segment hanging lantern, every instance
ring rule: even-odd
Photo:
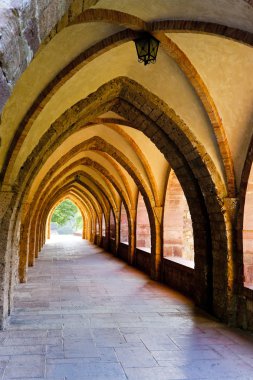
[[[156,58],[159,45],[159,41],[151,35],[147,33],[146,33],[141,36],[141,37],[134,40],[136,47],[139,62],[144,62],[144,66],[150,63],[154,63],[156,62]]]

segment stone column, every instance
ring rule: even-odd
[[[21,230],[20,234],[19,251],[19,281],[24,284],[27,280],[28,255],[28,243],[29,239],[30,215],[30,205],[29,203],[25,203],[22,207],[22,211],[23,217],[21,221]]]
[[[105,242],[104,249],[107,251],[109,251],[110,235],[110,214],[109,214],[106,221],[105,220],[106,225],[105,238]]]
[[[227,308],[228,322],[232,325],[236,324],[237,293],[236,285],[238,285],[237,272],[237,259],[236,254],[237,250],[236,243],[236,224],[239,207],[239,198],[224,198],[224,215],[226,224],[227,238],[228,249],[227,262]]]
[[[98,221],[99,227],[98,232],[97,245],[100,246],[101,246],[102,240],[102,215],[104,214],[100,213],[98,215]]]
[[[94,245],[95,241],[95,233],[96,225],[95,227],[96,219],[93,217],[91,220],[91,235],[90,239],[91,243],[93,243]]]
[[[31,267],[34,265],[35,257],[36,241],[36,237],[35,233],[36,229],[36,220],[34,216],[30,222],[30,232],[28,246],[28,266]]]
[[[153,207],[153,211],[155,226],[151,226],[151,268],[150,275],[153,280],[160,280],[161,278],[162,256],[162,223],[163,207]]]
[[[137,210],[135,209],[131,209],[130,212],[130,222],[128,228],[129,242],[129,246],[128,261],[130,265],[134,265],[135,263],[135,258],[136,240],[136,222]]]
[[[13,200],[15,194],[12,190],[12,187],[8,185],[2,185],[2,188],[0,192],[0,328],[4,328],[7,318],[9,311],[9,297],[12,299],[13,295],[10,289],[10,276],[11,268],[10,268],[12,252],[11,235],[10,231],[14,227],[11,221],[14,207]]]
[[[115,255],[118,256],[118,251],[120,239],[120,211],[117,210],[115,213]]]
[[[40,246],[40,221],[37,221],[36,225],[35,234],[36,238],[35,243],[35,258],[38,258],[40,249],[39,244]]]
[[[84,219],[86,219],[84,215],[83,216],[83,222],[82,235],[82,239],[85,239],[86,237],[86,220]]]

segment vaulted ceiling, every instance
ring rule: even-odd
[[[148,196],[151,203],[159,207],[163,202],[168,174],[170,167],[169,162],[148,137],[143,134],[140,127],[118,113],[114,103],[121,92],[128,91],[122,83],[130,82],[135,88],[135,96],[142,90],[160,100],[189,131],[203,151],[203,157],[210,159],[229,194],[236,194],[252,134],[253,114],[252,110],[253,98],[253,49],[253,8],[250,1],[236,0],[189,0],[125,1],[102,0],[98,1],[67,1],[65,15],[61,9],[55,9],[53,28],[48,28],[51,20],[46,18],[46,6],[36,21],[41,28],[48,29],[44,36],[40,36],[41,44],[30,63],[18,78],[12,75],[13,86],[11,95],[3,108],[0,127],[1,146],[0,151],[0,166],[3,184],[8,185],[17,184],[19,176],[26,164],[37,157],[40,163],[32,177],[27,198],[29,203],[42,194],[47,194],[47,199],[54,199],[53,205],[64,194],[71,192],[78,194],[80,183],[90,197],[100,199],[99,206],[111,200],[117,210],[122,198],[130,209],[135,207],[139,187]],[[138,62],[133,40],[144,30],[148,31],[161,41],[156,64],[144,66]],[[52,127],[62,136],[49,148],[42,152],[40,147],[53,136]],[[2,7],[2,24],[14,2],[5,0]],[[97,113],[89,103],[89,96],[94,96],[98,104]],[[16,6],[23,15],[27,5],[20,5],[16,0]],[[53,196],[61,187],[65,189],[55,200]],[[8,63],[5,69],[6,78],[11,75]],[[71,117],[73,113],[77,114],[75,121],[75,129]],[[3,64],[6,52],[2,43]],[[106,94],[101,95],[102,87],[106,86]],[[117,94],[115,83],[120,87]],[[52,8],[55,1],[48,2]],[[145,113],[155,111],[146,109]],[[4,41],[8,37],[3,33]]]

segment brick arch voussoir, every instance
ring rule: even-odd
[[[144,198],[149,215],[150,219],[151,228],[155,231],[156,224],[156,220],[155,215],[153,209],[154,202],[153,199],[152,194],[149,190],[148,193],[140,180],[136,175],[136,174],[129,169],[130,175],[132,175],[136,183]],[[112,182],[117,191],[126,204],[128,209],[130,209],[131,205],[128,201],[127,203],[127,198],[124,193],[118,185],[117,182],[109,173],[109,172],[100,165],[99,165],[95,162],[89,159],[86,159],[85,165],[89,164],[90,165],[104,175],[108,180]],[[113,210],[115,216],[115,212],[113,208]],[[120,161],[120,156],[118,158]]]
[[[153,95],[156,100],[151,102],[147,99],[152,95],[145,89],[134,81],[124,77],[120,77],[111,81],[99,88],[95,94],[89,95],[86,99],[82,100],[63,114],[49,129],[44,135],[26,161],[17,181],[17,186],[27,192],[31,186],[27,182],[31,183],[32,179],[38,172],[56,146],[58,146],[70,135],[94,118],[106,111],[112,110],[126,116],[130,106],[124,110],[122,104],[118,107],[120,103],[118,96],[129,102],[129,97],[134,96],[134,108],[131,104],[131,111],[132,119],[135,124],[136,128],[142,131],[157,145],[156,137],[159,137],[157,125],[162,132],[174,138],[174,142],[180,145],[180,149],[188,161],[193,163],[193,167],[199,166],[198,172],[204,171],[202,177],[210,177],[210,172],[212,172],[212,181],[207,187],[211,192],[215,192],[215,186],[212,185],[214,176],[218,177],[217,171],[203,148],[197,142],[180,118],[171,110],[163,102]],[[138,122],[139,112],[148,114],[149,125],[146,129],[146,121]],[[78,115],[82,121],[78,122]],[[195,173],[197,177],[201,178],[199,174]],[[165,114],[169,110],[171,114]],[[202,159],[199,151],[202,152]],[[206,168],[209,167],[209,173]],[[150,104],[155,107],[151,108]]]
[[[210,216],[215,213],[223,213],[222,200],[226,195],[226,190],[210,158],[206,152],[203,146],[200,145],[184,123],[174,114],[170,115],[164,110],[160,110],[157,103],[149,103],[147,99],[143,97],[137,108],[133,108],[129,101],[133,95],[128,93],[128,99],[121,100],[113,107],[113,111],[128,119],[134,124],[138,125],[141,130],[154,142],[158,149],[162,152],[173,168],[180,181],[185,193],[186,197],[190,199],[196,197],[198,193],[189,193],[194,190],[190,186],[185,184],[183,176],[190,177],[184,173],[184,167],[188,167],[188,173],[192,173],[192,179],[191,183],[195,182],[199,188],[207,208],[210,212]],[[146,106],[149,111],[148,116],[144,114],[146,108],[141,101],[145,102]]]
[[[103,211],[102,205],[100,203],[97,199],[96,200],[93,194],[91,194],[86,188],[86,191],[83,195],[83,187],[82,190],[76,186],[73,186],[71,193],[74,192],[75,196],[83,202],[86,199],[88,199],[93,206],[94,210],[95,210],[97,215]]]
[[[88,166],[94,169],[102,175],[107,183],[111,183],[118,193],[123,200],[124,198],[126,202],[129,206],[130,208],[130,204],[126,192],[121,186],[117,179],[105,168],[101,165],[94,161],[89,158],[86,158],[82,160],[82,164],[86,166]]]
[[[54,190],[54,185],[64,177],[69,170],[71,170],[77,166],[82,163],[82,159],[77,162],[78,163],[73,163],[66,168],[61,171],[58,175],[53,178],[54,179],[50,181],[48,180],[52,178],[54,172],[57,168],[57,164],[54,169],[54,171],[50,171],[49,175],[45,178],[47,181],[44,180],[43,183],[44,186],[40,186],[35,194],[33,208],[35,208],[36,204],[40,204],[41,203],[43,198],[42,197],[49,191],[47,190],[49,187],[51,192],[53,188]],[[82,172],[76,172],[74,177],[73,175],[67,178],[72,178],[72,179],[80,174],[84,175],[83,174]],[[99,198],[100,203],[101,201],[99,196],[93,192],[92,193],[95,199]],[[91,180],[99,187],[99,185],[97,181],[96,183],[92,177],[91,176],[90,179]],[[107,207],[105,205],[101,203],[101,207],[103,208]],[[77,181],[78,182],[79,181],[75,179],[75,181]]]
[[[128,120],[136,128],[142,131],[161,150],[165,151],[163,141],[163,139],[166,143],[166,136],[175,145],[191,167],[193,172],[198,181],[205,177],[209,177],[213,185],[212,192],[219,194],[220,197],[224,197],[227,193],[226,189],[214,164],[211,158],[207,153],[203,145],[200,144],[195,136],[181,118],[171,108],[155,95],[136,82],[124,77],[124,84],[117,103],[112,106],[112,110]],[[202,186],[203,194],[205,192]]]
[[[140,19],[119,11],[104,9],[88,9],[78,16],[72,23],[95,22],[102,21],[112,23],[127,25],[131,28],[142,30],[148,30],[154,33],[156,37],[161,42],[164,49],[174,59],[190,81],[198,94],[202,102],[211,122],[223,160],[227,182],[228,190],[232,197],[236,189],[233,161],[222,121],[214,102],[204,82],[188,58],[174,42],[165,35],[166,32],[170,32],[174,30],[179,31],[196,31],[199,33],[205,33],[219,35],[228,38],[237,40],[252,45],[253,43],[253,34],[244,31],[218,24],[205,22],[184,20],[166,20],[147,23]]]
[[[5,183],[9,183],[11,172],[19,151],[34,121],[50,100],[59,89],[63,85],[70,79],[83,67],[99,56],[113,48],[127,42],[131,41],[137,37],[138,33],[129,29],[126,29],[104,39],[82,53],[63,69],[45,88],[34,101],[32,105],[26,113],[19,125],[16,131],[7,153],[3,166],[0,179]]]
[[[82,217],[83,225],[89,216],[89,212],[87,206],[84,206],[80,200],[73,195],[71,196],[68,194],[63,194],[63,196],[58,200],[54,206],[52,206],[47,215],[44,216],[44,219],[42,223],[43,227],[42,227],[46,232],[45,231],[46,237],[50,229],[51,221],[55,210],[58,205],[63,201],[67,199],[69,199],[80,211]]]
[[[103,176],[105,181],[108,183],[112,184],[113,186],[121,197],[127,200],[128,198],[124,190],[123,190],[118,182],[113,175],[110,174],[108,170],[98,163],[87,157],[86,157],[79,160],[74,163],[69,167],[76,167],[74,166],[81,164],[79,165],[87,166],[93,169],[99,173]]]
[[[137,181],[143,185],[145,190],[149,195],[150,199],[152,199],[152,194],[149,189],[146,185],[144,180],[141,180],[142,176],[140,172],[136,172],[136,169],[129,159],[121,152],[115,147],[103,139],[97,136],[83,142],[73,148],[66,154],[58,160],[56,164],[49,170],[47,174],[42,181],[37,190],[34,196],[35,200],[39,196],[46,186],[48,186],[49,181],[53,176],[55,172],[62,166],[68,162],[68,160],[81,152],[86,151],[93,150],[100,154],[104,153],[110,157],[114,158],[129,173],[135,181]],[[131,194],[128,183],[122,173],[125,186],[129,194]],[[134,200],[130,197],[131,204]],[[114,161],[110,161],[114,166]]]
[[[80,175],[80,180],[78,180],[78,184],[82,187],[87,189],[95,198],[97,197],[101,198],[100,203],[104,213],[107,213],[110,208],[110,207],[115,208],[116,208],[116,203],[115,203],[111,193],[102,185],[89,174],[85,172],[81,171],[77,171],[78,175]],[[93,186],[95,186],[96,190],[93,189],[90,185],[85,182],[87,180],[91,182]]]
[[[51,212],[53,215],[52,210],[54,211],[58,205],[64,201],[65,200],[70,199],[79,209],[82,214],[83,217],[85,211],[86,213],[88,209],[89,208],[85,202],[87,200],[86,198],[82,199],[81,199],[74,193],[72,193],[70,189],[66,188],[65,188],[60,195],[57,196],[57,199],[53,199],[53,204],[49,210],[48,214],[47,215],[47,219]],[[88,202],[89,206],[91,205],[91,202]],[[92,206],[94,209],[95,210],[93,203]]]
[[[235,39],[253,45],[253,35],[247,32],[221,25],[204,22],[177,20],[167,20],[152,22],[148,25],[135,16],[113,10],[101,9],[90,9],[80,14],[72,11],[67,16],[64,16],[64,22],[60,21],[58,26],[54,27],[52,32],[47,39],[46,43],[57,33],[64,27],[71,23],[75,23],[74,19],[76,16],[76,22],[81,22],[104,21],[123,25],[130,24],[130,29],[126,29],[101,41],[81,54],[58,74],[56,78],[42,91],[26,114],[19,126],[14,138],[8,151],[1,175],[4,182],[8,183],[9,173],[12,169],[13,165],[18,153],[19,149],[33,122],[55,92],[63,84],[76,72],[85,64],[99,55],[122,43],[132,40],[139,35],[132,29],[143,30],[147,29],[152,32],[157,31],[168,31],[175,30],[190,31],[195,30],[199,32],[216,34]],[[226,167],[230,164],[227,161]],[[229,158],[224,158],[228,161]]]
[[[202,193],[207,195],[205,198],[208,199],[208,195],[218,193],[216,184],[218,177],[219,177],[211,160],[183,122],[173,111],[158,98],[151,94],[141,86],[134,81],[122,77],[111,81],[106,85],[99,88],[96,95],[92,94],[83,101],[78,102],[76,106],[71,107],[69,116],[67,111],[51,126],[49,131],[44,136],[25,164],[27,167],[34,165],[34,171],[37,171],[46,159],[49,153],[45,154],[45,151],[49,152],[53,150],[53,144],[57,141],[58,145],[69,135],[78,129],[78,125],[74,124],[73,116],[81,110],[88,108],[88,113],[91,112],[90,104],[94,102],[96,108],[98,104],[97,99],[98,96],[101,102],[103,98],[103,93],[110,90],[110,98],[111,102],[107,103],[108,108],[129,119],[131,114],[132,122],[150,138],[157,145],[161,145],[162,141],[166,141],[161,134],[169,136],[172,141],[177,145],[187,161],[191,166],[196,178],[202,186]],[[69,122],[73,121],[72,128],[68,128],[67,131],[60,136],[56,133],[59,128],[62,132],[62,122],[65,129],[70,126],[63,119],[70,118]],[[38,158],[41,162],[41,157],[37,158],[39,151],[43,156],[42,162],[38,163]],[[219,179],[219,193],[224,190]],[[20,174],[19,183],[26,183]],[[115,95],[120,96],[120,100],[115,103]],[[49,136],[54,137],[54,142],[48,141]],[[160,150],[166,153],[165,148],[160,146]],[[143,118],[144,114],[148,114],[145,121]],[[121,104],[123,99],[126,104]],[[130,101],[134,102],[134,105],[129,103]],[[81,125],[84,124],[83,117]],[[141,120],[137,120],[141,115]],[[25,171],[29,173],[29,168]],[[99,112],[102,108],[106,107],[100,107]],[[45,147],[42,146],[45,142]],[[183,163],[179,160],[181,165]]]
[[[50,210],[47,217],[46,224],[46,231],[48,231],[49,227],[50,226],[53,214],[57,206],[63,201],[67,199],[71,200],[77,207],[79,209],[82,216],[83,224],[85,220],[85,206],[82,202],[76,195],[77,194],[67,194],[66,196],[64,195]]]
[[[50,213],[52,218],[52,210],[65,199],[70,199],[70,197],[72,201],[74,196],[69,193],[73,189],[71,188],[65,187],[64,189],[60,189],[54,197],[49,200],[45,206],[46,207],[41,207],[37,210],[37,214],[36,218],[44,231],[49,222],[49,219]],[[94,219],[94,212],[95,212],[92,205],[88,202],[87,203],[87,198],[85,203],[83,202],[79,199],[79,204],[78,208],[79,208],[82,214],[83,222],[87,217],[90,219]],[[74,203],[78,202],[76,199]]]
[[[193,223],[195,247],[195,251],[199,251],[199,247],[203,247],[203,240],[207,241],[205,250],[210,252],[206,258],[207,262],[205,277],[212,276],[208,271],[208,266],[212,265],[213,259],[219,256],[223,261],[226,269],[226,253],[228,249],[226,223],[223,210],[223,202],[222,198],[226,195],[226,191],[222,182],[210,158],[203,147],[199,144],[187,127],[166,105],[161,108],[159,106],[159,101],[152,102],[150,108],[150,102],[144,96],[134,98],[132,93],[125,90],[123,94],[120,94],[120,99],[117,104],[113,107],[113,111],[131,121],[132,124],[139,125],[141,130],[151,139],[164,155],[174,170],[180,182],[186,196],[189,206]],[[223,309],[218,305],[216,312],[220,315],[225,318],[226,300],[224,300]],[[138,108],[133,109],[129,103],[133,98],[135,102],[137,98]],[[219,285],[224,293],[226,292],[226,276],[224,276],[224,283]],[[218,231],[220,238],[220,246],[217,250],[216,236]],[[202,251],[198,254],[203,257],[207,254]],[[148,116],[143,114],[146,107]],[[200,240],[200,232],[202,229],[203,235]],[[212,240],[216,245],[211,246]],[[218,295],[216,295],[216,302],[218,302]]]
[[[227,242],[224,218],[222,211],[222,199],[226,192],[214,165],[205,150],[199,143],[182,120],[161,100],[136,82],[124,77],[119,77],[102,86],[94,93],[90,95],[85,99],[80,101],[63,114],[59,119],[55,121],[40,141],[36,148],[31,154],[25,165],[27,165],[27,177],[23,179],[21,174],[18,183],[28,190],[33,177],[37,173],[57,144],[60,145],[68,136],[105,112],[111,110],[131,121],[134,126],[150,138],[170,163],[179,180],[187,198],[195,230],[195,241],[198,241],[199,261],[208,260],[206,256],[208,251],[211,257],[221,256],[219,260],[225,260],[227,249]],[[220,240],[216,247],[221,247],[221,249],[210,248],[210,242],[218,238],[214,234],[220,236]],[[203,276],[208,277],[208,262],[202,268]],[[219,290],[225,294],[225,283]],[[203,241],[207,243],[203,249]],[[201,230],[203,240],[200,240]],[[222,311],[216,313],[221,315]]]
[[[199,97],[209,118],[214,134],[215,134],[220,153],[222,158],[228,191],[230,196],[234,196],[236,192],[236,187],[234,169],[233,161],[230,149],[222,119],[206,85],[202,78],[186,54],[180,49],[176,43],[167,36],[160,32],[156,32],[155,35],[161,43],[166,53],[175,61],[191,83]]]
[[[96,181],[90,176],[85,173],[85,176],[95,184],[95,185],[103,195],[106,199],[109,205],[108,207],[102,202],[101,201],[100,197],[91,187],[84,183],[81,179],[77,181],[73,179],[73,174],[70,175],[66,177],[60,182],[57,183],[56,187],[53,188],[50,194],[44,194],[44,198],[43,202],[45,203],[47,198],[49,197],[51,193],[55,193],[54,192],[59,190],[65,186],[74,186],[77,184],[86,189],[97,201],[100,205],[104,212],[107,212],[108,208],[109,207],[115,208],[116,206],[113,201],[113,199],[100,184]],[[83,176],[84,173],[81,171],[77,171],[76,174]],[[66,167],[66,169],[63,174],[67,174],[68,171]]]
[[[77,149],[75,148],[69,152],[58,161],[43,180],[43,185],[52,188],[53,183],[57,182],[62,176],[64,172],[60,172],[51,182],[47,182],[53,175],[55,171],[59,169],[59,167],[65,163],[76,154],[81,151],[85,149],[89,150],[102,151],[108,154],[112,157],[116,159],[128,172],[132,177],[137,184],[141,189],[143,193],[148,194],[151,203],[154,204],[154,201],[152,197],[152,193],[146,185],[144,185],[144,181],[141,181],[142,176],[138,171],[136,174],[136,170],[129,160],[120,152],[113,146],[100,138],[96,137],[91,139],[88,141],[80,144]],[[79,165],[79,164],[88,163],[93,167],[101,172],[102,168],[103,170],[103,174],[109,179],[109,173],[103,169],[101,165],[100,166],[96,165],[90,159],[86,158],[82,158],[69,165],[65,170],[70,170]],[[123,191],[118,184],[118,191],[121,196],[126,202],[129,208],[130,206],[128,198],[128,194]],[[40,186],[37,191],[34,197],[39,203],[40,201],[39,195],[44,191],[43,186]]]
[[[131,188],[130,187],[129,183],[125,175],[122,170],[121,166],[120,166],[118,161],[113,159],[114,157],[109,154],[107,153],[109,152],[105,152],[98,150],[96,150],[96,153],[110,162],[110,163],[118,172],[124,184],[124,186],[126,190],[126,194],[131,205],[132,203],[133,205],[134,201]]]
[[[155,202],[158,207],[160,203],[160,198],[158,192],[158,190],[155,178],[149,163],[146,157],[141,149],[131,136],[129,135],[117,125],[114,123],[118,121],[116,120],[115,119],[113,124],[107,120],[107,122],[105,118],[99,122],[104,124],[108,127],[116,131],[123,137],[126,139],[126,140],[131,146],[134,151],[141,160],[143,166],[150,183],[154,199]],[[121,119],[120,124],[125,126],[129,126],[134,127],[131,123],[126,120],[122,121]]]
[[[98,145],[90,147],[90,150],[99,151],[97,152],[101,151],[108,154],[118,162],[128,173],[132,178],[136,184],[139,189],[141,189],[141,192],[147,194],[145,195],[149,197],[149,202],[153,205],[156,203],[154,195],[152,191],[146,184],[144,180],[142,175],[125,155],[114,146],[111,144],[100,138],[98,138]]]
[[[44,226],[46,226],[46,222],[51,209],[54,205],[56,203],[61,200],[65,198],[66,199],[69,193],[70,189],[66,186],[63,188],[59,189],[51,199],[46,203],[45,207],[41,207],[38,214],[39,220],[42,224]],[[89,214],[89,217],[92,221],[94,218],[95,210],[94,210],[92,205],[86,200],[85,207],[86,212]]]
[[[100,137],[96,136],[80,144],[76,147],[71,150],[58,161],[54,166],[50,172],[50,175],[52,175],[55,169],[66,162],[75,155],[81,152],[88,151],[95,151],[99,154],[104,153],[103,157],[104,157],[121,173],[121,177],[124,183],[125,187],[127,191],[125,194],[129,202],[133,202],[131,195],[131,191],[128,183],[124,175],[121,171],[120,166],[113,161],[112,158],[116,159],[116,161],[122,165],[127,171],[128,173],[131,169],[131,173],[132,172],[136,171],[134,167],[124,154],[119,151],[113,146]],[[141,176],[141,174],[137,172],[137,176]]]
[[[38,204],[39,211],[40,210],[45,210],[47,207],[48,202],[51,202],[50,199],[55,199],[56,195],[60,197],[63,191],[66,193],[66,192],[70,193],[71,191],[75,190],[75,182],[71,181],[71,175],[69,179],[68,177],[69,182],[61,181],[60,185],[56,186],[50,194],[45,194],[43,201]],[[79,190],[79,196],[87,201],[88,198],[89,203],[95,211],[97,213],[98,213],[97,206],[96,208],[95,201],[90,197],[89,197],[87,193],[83,195]],[[103,210],[102,206],[95,196],[91,193],[96,200]],[[88,190],[87,188],[88,192],[91,192]]]
[[[221,24],[208,22],[207,21],[187,20],[182,19],[178,20],[171,19],[157,20],[149,22],[145,22],[141,19],[128,13],[110,9],[97,8],[95,9],[87,9],[75,17],[70,24],[71,25],[82,23],[101,22],[105,22],[113,24],[121,25],[134,30],[154,32],[152,31],[163,31],[164,33],[175,32],[193,32],[205,34],[211,34],[234,40],[249,45],[253,45],[253,37],[252,33],[236,28]],[[252,0],[247,0],[248,2]]]

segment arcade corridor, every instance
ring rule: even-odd
[[[0,379],[43,380],[253,380],[253,39],[253,0],[0,0]],[[53,235],[70,232],[81,235],[71,241],[61,236],[56,241]],[[68,204],[70,213],[63,224],[60,211]]]
[[[28,283],[16,285],[14,301],[14,309],[6,331],[0,333],[0,353],[1,379],[19,379],[84,380],[88,379],[135,380],[179,380],[230,379],[251,380],[253,371],[253,339],[240,330],[233,330],[215,320],[194,307],[190,301],[177,293],[162,285],[151,280],[145,275],[97,247],[77,237],[71,239],[61,236],[46,243],[37,261],[36,266],[28,269]]]

